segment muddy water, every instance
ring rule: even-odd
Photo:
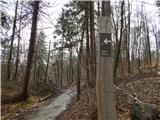
[[[53,101],[49,104],[40,108],[39,108],[35,111],[31,112],[31,113],[26,115],[25,118],[25,120],[56,120],[56,117],[61,114],[65,109],[66,111],[67,106],[72,102],[72,98],[76,96],[76,92],[68,89],[69,90],[66,90],[59,96],[53,99]]]

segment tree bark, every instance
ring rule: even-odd
[[[159,44],[158,46],[159,42],[158,44],[158,38],[156,34],[153,36],[155,36],[156,46],[156,68],[158,68],[159,64]]]
[[[29,50],[27,60],[27,64],[25,74],[23,88],[22,92],[23,100],[27,100],[28,96],[28,90],[30,75],[32,64],[34,52],[34,50],[36,39],[37,23],[38,19],[39,3],[41,1],[33,1],[33,12],[32,21],[31,32],[30,39]]]
[[[32,80],[37,81],[37,50],[35,50],[34,57],[34,79]]]
[[[80,98],[81,90],[80,91],[81,83],[81,58],[83,50],[83,45],[84,33],[85,29],[84,31],[85,24],[85,20],[84,23],[82,27],[82,34],[80,42],[80,45],[78,57],[77,70],[77,100],[81,99]]]
[[[150,43],[149,30],[147,22],[147,19],[146,22],[146,29],[147,37],[146,35],[147,39],[147,44],[148,58],[150,71],[153,71],[151,70],[152,64],[151,52]]]
[[[99,19],[100,13],[100,2],[98,0],[97,3],[98,15],[97,15]]]
[[[48,67],[50,56],[50,51],[51,41],[50,39],[49,45],[49,49],[48,53],[47,64],[46,68],[45,75],[44,83],[46,83],[47,79]]]
[[[19,66],[19,50],[20,46],[21,32],[21,20],[20,18],[19,22],[19,27],[18,40],[17,51],[17,55],[15,65],[16,66],[13,79],[14,81],[17,77],[17,74]],[[22,10],[22,6],[21,5],[20,17],[21,18]]]
[[[152,31],[154,35],[155,39],[156,47],[156,61],[155,65],[156,69],[158,68],[159,64],[159,42],[157,33],[155,31],[155,26],[152,25]]]
[[[15,35],[16,24],[17,16],[18,2],[20,1],[17,0],[15,8],[15,14],[13,24],[12,34],[11,38],[11,42],[10,47],[9,56],[7,64],[7,70],[6,81],[9,81],[11,76],[11,63],[12,57],[13,47],[13,43]]]
[[[73,69],[73,65],[72,54],[72,45],[71,44],[73,43],[70,42],[71,47],[70,45],[69,50],[69,69],[68,73],[69,71],[68,76],[69,74],[68,78],[69,86],[73,81],[73,71],[72,73]]]
[[[90,17],[90,44],[91,42],[90,47],[91,48],[90,51],[91,49],[90,54],[90,65],[91,69],[90,73],[91,71],[91,75],[90,78],[91,76],[91,81],[89,81],[93,84],[91,84],[92,86],[90,87],[94,87],[95,86],[96,76],[96,48],[95,35],[94,20],[94,2],[93,1],[89,1],[90,15],[89,13]]]
[[[86,85],[88,86],[89,85],[90,77],[90,70],[89,72],[90,68],[89,62],[90,58],[90,51],[89,38],[89,28],[88,30],[89,26],[89,23],[88,25],[89,21],[89,15],[88,10],[89,12],[88,7],[88,1],[86,1],[86,6],[85,10],[86,22],[85,20],[86,24],[85,22],[86,27],[85,25],[86,29],[86,75],[87,73],[86,77],[87,75],[86,80]]]
[[[130,21],[131,13],[129,0],[128,1],[128,33],[127,40],[128,38],[127,45],[127,52],[126,50],[127,64],[128,74],[131,72],[130,67]]]
[[[61,70],[60,75],[60,86],[62,89],[63,83],[63,44],[64,40],[62,40],[62,45],[61,56],[60,69]],[[63,38],[62,37],[62,39],[63,39]]]
[[[124,7],[124,1],[122,1],[121,6],[121,23],[120,36],[118,43],[118,45],[116,47],[116,51],[115,55],[116,53],[114,63],[113,73],[113,77],[115,83],[117,71],[118,67],[119,59],[121,48],[122,35],[123,31],[123,21]]]

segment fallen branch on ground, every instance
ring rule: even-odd
[[[39,102],[45,101],[46,100],[53,96],[53,94],[51,94],[49,95],[39,99]]]
[[[116,85],[113,86],[118,90],[122,91],[123,93],[127,95],[131,98],[138,102],[138,103],[143,104],[155,106],[155,107],[160,108],[160,106],[156,104],[152,104],[145,100],[145,102],[142,102],[142,101],[138,99],[138,96],[137,97],[133,97],[135,96],[122,89]],[[139,97],[140,99],[143,99],[141,98]]]
[[[134,89],[132,85],[130,85],[130,87],[134,94],[137,99],[137,94]]]
[[[141,68],[141,69],[135,73],[132,75],[130,76],[132,77],[130,77],[119,85],[119,87],[123,86],[125,84],[133,78],[139,73],[139,71],[140,71],[144,68]]]

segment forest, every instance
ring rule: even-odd
[[[0,27],[1,43],[1,118],[3,120],[160,120],[160,0],[85,0],[66,0],[62,1],[54,0],[0,0],[1,23]]]

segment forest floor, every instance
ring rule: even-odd
[[[19,117],[20,116],[22,116],[24,114],[28,113],[28,112],[41,107],[44,106],[48,105],[50,103],[50,99],[52,99],[56,97],[61,94],[62,94],[63,90],[61,91],[57,90],[56,89],[54,94],[47,85],[40,83],[31,83],[30,90],[30,94],[29,98],[27,102],[19,102],[15,103],[3,104],[1,106],[1,119],[4,120],[24,120]],[[10,81],[12,82],[7,82],[3,83],[2,81],[1,86],[2,90],[1,95],[1,100],[8,98],[10,98],[18,94],[21,90],[22,83],[18,81]],[[47,97],[45,96],[48,96],[53,95],[47,100],[42,100]],[[54,86],[52,83],[51,86]]]
[[[73,100],[72,98],[76,96],[76,91],[73,91],[69,89],[65,90],[63,90],[63,93],[55,98],[52,98],[50,99],[48,104],[46,105],[42,105],[44,106],[31,110],[33,111],[28,111],[27,113],[20,116],[19,115],[19,120],[56,120],[57,116],[61,114],[64,110],[66,110],[68,106],[72,101]]]
[[[71,103],[67,109],[66,105],[70,103],[68,102],[70,98],[71,97],[64,99],[68,94],[59,93],[58,96],[54,96],[55,98],[52,97],[50,100],[48,100],[41,102],[37,102],[39,101],[39,97],[33,96],[31,96],[29,101],[28,102],[24,102],[13,104],[2,105],[2,120],[25,120],[24,117],[27,120],[45,120],[47,117],[43,117],[48,115],[48,120],[50,117],[55,118],[58,120],[97,120],[97,110],[96,93],[96,89],[94,88],[87,90],[84,85],[84,87],[82,88],[80,100]],[[115,92],[116,105],[117,115],[118,120],[130,120],[130,111],[131,105],[134,100],[128,95],[135,95],[142,102],[151,104],[156,105],[156,106],[160,111],[160,76],[159,72],[156,72],[156,74],[151,75],[148,73],[143,73],[136,75],[130,79],[124,78],[119,80],[121,84],[116,85],[119,87]],[[57,112],[60,113],[63,111],[65,111],[57,117]],[[74,90],[73,89],[70,91],[75,91],[75,89],[73,86]],[[59,96],[63,96],[64,97],[59,97]],[[3,92],[2,90],[2,94],[3,96]],[[75,96],[76,98],[76,95],[72,95]],[[58,101],[57,103],[55,102]]]
[[[145,73],[145,74],[136,75],[131,79],[121,79],[121,83],[125,83],[118,86],[120,90],[116,90],[115,92],[116,106],[117,116],[118,120],[130,120],[130,111],[131,105],[133,102],[134,100],[128,95],[136,95],[138,99],[144,103],[146,103],[154,105],[160,110],[160,75],[156,74],[150,76],[149,73]],[[71,106],[60,116],[59,116],[58,120],[97,120],[97,108],[96,95],[95,88],[91,88],[87,93],[86,89],[83,89],[82,94],[80,100],[76,102]]]

